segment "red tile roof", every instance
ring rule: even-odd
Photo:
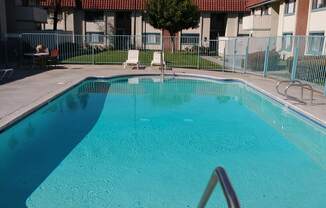
[[[81,0],[83,10],[84,9],[92,9],[113,10],[140,10],[144,9],[145,0]],[[196,5],[197,5],[201,11],[222,12],[236,12],[247,11],[246,6],[246,1],[250,2],[257,1],[263,1],[261,0],[193,0]],[[76,7],[76,0],[58,0],[61,1],[62,7]],[[54,0],[40,0],[42,6],[46,7],[50,7],[54,5]]]
[[[82,8],[87,9],[93,9],[116,10],[132,10],[136,9],[139,10],[144,9],[144,4],[145,0],[82,0]],[[197,4],[200,10],[203,11],[230,12],[233,12],[246,11],[246,0],[193,0],[195,4]]]
[[[143,0],[82,0],[82,8],[85,9],[94,9],[113,10],[135,10],[133,9],[141,10],[143,7]]]
[[[233,12],[246,11],[246,1],[244,0],[193,0],[198,6],[201,11],[209,11],[228,12]]]
[[[59,0],[61,3],[61,7],[75,7],[76,5],[76,1],[74,0]],[[40,0],[40,2],[41,6],[46,7],[50,7],[54,6],[54,2],[57,0]]]

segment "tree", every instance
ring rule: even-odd
[[[146,10],[145,10],[148,22],[155,28],[159,29],[163,29],[169,31],[170,35],[173,36],[178,32],[184,29],[194,28],[198,26],[199,22],[200,15],[198,7],[190,0],[148,0],[146,4]]]
[[[172,43],[174,48],[174,36],[180,31],[184,29],[194,28],[198,26],[199,22],[200,14],[198,7],[194,4],[192,0],[147,0],[145,12],[146,12],[146,19],[153,27],[157,29],[166,30],[170,33]]]

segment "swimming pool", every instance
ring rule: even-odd
[[[32,208],[83,207],[196,207],[215,166],[222,166],[226,169],[239,198],[242,207],[258,208],[265,207],[292,207],[298,208],[323,207],[326,201],[326,130],[240,82],[204,80],[184,77],[168,77],[163,84],[155,77],[123,77],[111,79],[91,79],[85,81],[6,130],[0,134],[0,207],[27,207]],[[209,202],[209,207],[226,206],[219,188]]]

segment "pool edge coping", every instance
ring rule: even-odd
[[[106,76],[87,76],[78,80],[66,83],[64,87],[57,90],[52,91],[45,95],[38,98],[30,104],[24,106],[17,110],[9,114],[2,119],[4,120],[0,120],[0,133],[1,133],[26,117],[43,107],[70,90],[86,80],[97,79],[110,79],[126,77],[145,76],[158,76],[161,74],[155,73],[147,73],[136,74],[128,73],[126,74],[121,74]],[[183,72],[169,72],[165,74],[169,76],[174,76],[198,78],[202,78],[210,80],[221,81],[233,81],[242,83],[247,86],[251,88],[273,100],[283,106],[286,107],[301,116],[319,126],[326,129],[326,121],[320,119],[308,112],[280,98],[279,98],[263,89],[248,81],[240,78],[235,77],[231,78],[225,78],[212,75],[195,74],[191,73]]]

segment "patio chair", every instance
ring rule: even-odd
[[[127,61],[123,63],[124,68],[125,70],[127,66],[130,65],[136,65],[137,69],[139,69],[139,50],[129,50],[128,53],[128,60],[125,60]]]
[[[56,48],[51,50],[47,59],[47,65],[54,65],[56,68],[57,63],[58,65],[59,59],[59,49]]]
[[[4,80],[4,79],[6,76],[7,74],[7,78],[9,78],[13,75],[14,71],[14,69],[10,68],[6,69],[0,69],[0,81]]]
[[[153,59],[151,63],[151,66],[161,66],[161,52],[154,52],[153,55]],[[164,56],[164,52],[163,54],[163,60],[162,58],[163,62],[163,66],[165,66]]]

